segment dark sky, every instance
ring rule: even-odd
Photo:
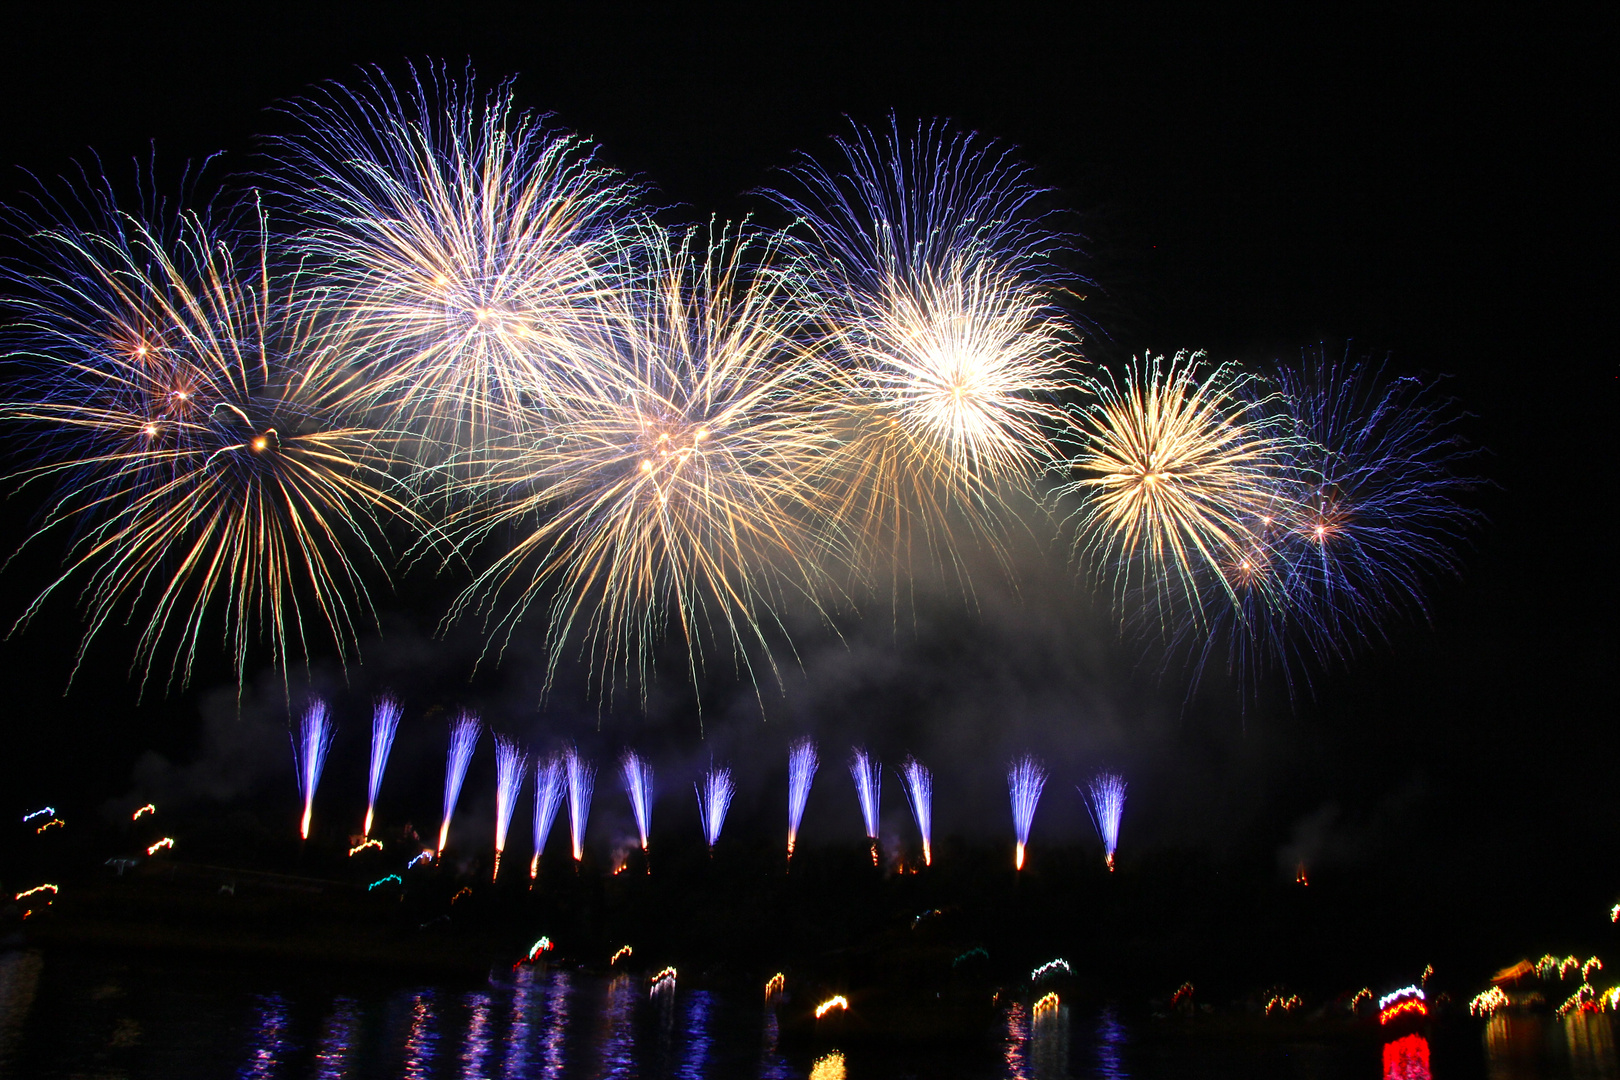
[[[794,725],[815,727],[834,742],[863,732],[889,756],[920,745],[946,760],[992,760],[1020,739],[1039,747],[1070,780],[1104,759],[1137,769],[1142,842],[1194,844],[1264,861],[1299,837],[1352,867],[1408,851],[1412,862],[1523,894],[1534,881],[1549,909],[1612,903],[1620,817],[1614,737],[1613,351],[1613,82],[1603,76],[1614,27],[1543,12],[1534,19],[1475,11],[1463,22],[1406,12],[1269,19],[1080,7],[926,6],[874,14],[869,5],[761,5],[731,16],[685,14],[683,5],[586,4],[563,14],[529,4],[151,5],[37,5],[9,14],[0,45],[0,161],[50,178],[93,149],[121,183],[152,144],[166,164],[225,150],[228,169],[252,169],[253,136],[277,125],[272,103],[368,62],[398,72],[408,57],[472,62],[483,78],[518,74],[520,100],[599,140],[609,161],[650,181],[695,218],[756,208],[745,194],[853,119],[943,117],[1018,144],[1086,233],[1099,360],[1200,346],[1219,358],[1262,363],[1326,338],[1390,356],[1396,369],[1449,374],[1492,487],[1477,496],[1491,523],[1476,535],[1463,579],[1434,589],[1431,626],[1400,627],[1297,708],[1262,707],[1243,724],[1235,704],[1207,694],[1185,711],[1175,677],[1158,685],[1056,570],[1038,570],[1022,605],[994,593],[972,618],[928,610],[915,635],[857,626],[846,644],[814,641],[774,728],[729,718],[727,701],[711,703],[709,744],[688,723],[610,714],[599,741],[643,736],[671,755],[771,761]],[[204,716],[228,743],[237,712],[216,668],[190,692],[140,705],[114,650],[93,654],[90,674],[63,699],[74,617],[65,610],[0,648],[7,791],[28,802],[67,789],[89,804],[131,791],[131,764],[151,749],[142,777],[171,785],[208,768]],[[416,672],[418,704],[462,697],[523,724],[594,727],[594,705],[561,700],[539,721],[521,661],[465,690],[467,644],[429,645],[431,622],[405,606],[389,609],[396,632],[353,692]],[[436,733],[401,774],[433,796]],[[993,770],[958,814],[1004,815]],[[356,722],[333,764],[357,774],[364,750]],[[1081,829],[1072,791],[1053,807],[1055,827]],[[0,589],[12,613],[28,591],[14,569]],[[0,173],[0,199],[12,200],[30,181]]]

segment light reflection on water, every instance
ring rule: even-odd
[[[773,1008],[752,995],[684,985],[649,996],[645,978],[536,970],[501,971],[484,983],[400,989],[384,980],[166,960],[114,961],[99,957],[0,953],[0,1076],[157,1078],[203,1076],[258,1078],[476,1078],[603,1077],[858,1080],[894,1077],[1162,1080],[1167,1077],[1430,1080],[1429,1045],[1420,1037],[1387,1043],[1380,1062],[1372,1043],[1200,1042],[1160,1026],[1125,1021],[1113,1008],[1096,1012],[1065,1005],[1035,1014],[1027,1000],[1007,1006],[983,1039],[902,1047],[794,1041]],[[1484,1065],[1490,1080],[1593,1080],[1618,1077],[1612,1016],[1498,1016],[1485,1028],[1470,1070]],[[1472,1080],[1478,1072],[1456,1071],[1444,1057],[1436,1080]]]

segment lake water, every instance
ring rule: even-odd
[[[1150,1023],[1128,1024],[1114,1011],[1061,1010],[1035,1020],[1024,1002],[1012,1003],[983,1039],[933,1048],[783,1043],[772,1011],[757,999],[676,985],[672,992],[650,993],[644,979],[528,969],[477,984],[416,985],[371,974],[316,973],[192,959],[13,951],[0,954],[0,1076],[128,1078],[548,1078],[552,1077],[801,1078],[820,1080],[914,1077],[969,1078],[1296,1078],[1300,1080],[1435,1080],[1617,1077],[1613,1027],[1608,1015],[1575,1019],[1502,1018],[1448,1046],[1417,1038],[1387,1045],[1187,1038]]]

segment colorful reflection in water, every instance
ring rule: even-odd
[[[409,1025],[404,1044],[402,1075],[408,1080],[429,1080],[435,1054],[437,1037],[434,1031],[433,992],[429,990],[413,994],[410,1004]]]
[[[331,1014],[326,1019],[315,1056],[314,1075],[318,1080],[340,1080],[350,1075],[351,1065],[360,1036],[361,1014],[359,1003],[352,998],[340,996],[334,1001]]]
[[[258,995],[257,1002],[258,1022],[251,1040],[248,1060],[238,1074],[244,1080],[265,1080],[276,1075],[294,1048],[288,1036],[288,1006],[281,994]]]
[[[1505,1010],[1495,1013],[1486,1025],[1484,1037],[1488,1080],[1541,1080],[1545,1077],[1558,1077],[1573,1080],[1613,1080],[1620,1075],[1620,1057],[1616,1054],[1613,1013],[1574,1012],[1558,1017]]]
[[[100,957],[0,952],[0,1076],[102,1076],[138,1080],[207,1075],[292,1080],[309,1077],[536,1080],[543,1077],[600,1077],[873,1080],[907,1075],[954,1080],[1163,1080],[1188,1078],[1307,1080],[1470,1080],[1482,1054],[1490,1080],[1591,1080],[1620,1077],[1612,1014],[1536,1015],[1508,1009],[1473,1029],[1484,1035],[1467,1063],[1437,1042],[1438,1074],[1422,1033],[1379,1042],[1201,1039],[1172,1024],[1133,1023],[1111,1008],[1096,1012],[1068,1002],[1036,1014],[1034,990],[1000,1009],[988,1038],[903,1044],[815,1039],[795,1018],[810,1006],[802,999],[762,1005],[754,980],[738,980],[735,993],[706,986],[696,976],[649,1000],[646,970],[603,975],[527,967],[453,985],[400,987],[395,976],[256,971],[244,965],[144,958],[139,964]]]
[[[1414,1033],[1385,1043],[1383,1049],[1383,1080],[1432,1080],[1430,1069],[1430,1048],[1426,1037]]]
[[[467,994],[465,1000],[468,1010],[466,1034],[460,1059],[462,1080],[483,1080],[485,1073],[485,1063],[491,1052],[491,1003],[488,993]]]

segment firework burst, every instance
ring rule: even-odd
[[[220,618],[240,682],[253,643],[264,637],[282,670],[324,638],[345,658],[354,652],[358,623],[374,619],[362,568],[387,571],[386,523],[427,527],[390,478],[396,439],[361,412],[362,382],[348,366],[344,339],[318,317],[321,292],[296,273],[278,273],[269,261],[267,219],[253,206],[229,221],[157,209],[149,222],[120,208],[104,190],[79,200],[89,224],[73,223],[71,213],[30,230],[33,263],[8,265],[14,313],[7,353],[25,369],[0,406],[0,418],[18,427],[37,463],[21,471],[20,482],[52,487],[36,539],[48,533],[69,537],[63,571],[47,583],[17,625],[24,625],[52,595],[75,589],[86,614],[78,661],[107,624],[125,619],[142,625],[134,661],[145,687],[164,653],[172,653],[165,682],[188,683],[199,642]]]
[[[297,782],[302,796],[303,808],[300,826],[300,838],[307,841],[311,824],[313,800],[335,732],[324,702],[315,701],[307,708],[293,737],[293,747]]]
[[[1034,815],[1047,778],[1047,771],[1035,758],[1026,755],[1012,763],[1008,773],[1008,788],[1016,836],[1015,868],[1021,870],[1024,864],[1027,845]]]
[[[533,827],[534,848],[530,866],[531,881],[538,877],[539,861],[566,790],[566,772],[562,757],[554,755],[536,762]]]
[[[725,817],[735,793],[735,787],[729,767],[716,769],[711,767],[706,773],[701,784],[695,786],[699,807],[700,821],[711,856],[718,839]]]
[[[653,771],[649,763],[633,751],[626,750],[621,759],[621,768],[625,789],[631,803],[633,814],[637,825],[641,849],[644,853],[648,849],[651,809],[654,795]]]
[[[378,699],[375,706],[373,719],[370,764],[368,783],[368,805],[361,840],[368,839],[373,823],[375,806],[388,760],[402,714],[402,707],[398,701],[390,697],[385,696]]]
[[[435,856],[442,855],[447,843],[449,830],[466,774],[481,734],[481,724],[476,716],[463,712],[452,722],[446,764],[442,821]]]
[[[570,640],[581,642],[598,682],[613,685],[621,675],[634,677],[645,691],[655,646],[670,631],[684,641],[690,678],[700,677],[707,642],[752,669],[751,651],[770,657],[767,632],[787,596],[814,600],[815,553],[826,546],[825,537],[806,526],[807,509],[820,496],[809,480],[829,444],[799,405],[806,369],[796,332],[802,319],[770,268],[771,245],[742,231],[714,238],[706,252],[697,236],[657,237],[647,287],[618,315],[622,352],[611,387],[581,399],[551,439],[522,446],[491,464],[487,482],[511,497],[469,508],[455,523],[469,542],[531,522],[460,597],[456,612],[480,608],[491,611],[496,638],[504,642],[525,612],[542,597],[549,605],[550,672]]]
[[[995,542],[1011,493],[1023,494],[1056,454],[1047,432],[1060,416],[1054,396],[1073,385],[1069,345],[1054,307],[1050,257],[1062,243],[1032,206],[1042,192],[1009,153],[993,143],[935,124],[903,137],[897,124],[881,135],[861,128],[837,144],[845,160],[836,172],[807,159],[789,174],[803,194],[773,193],[808,233],[800,262],[806,303],[819,311],[823,366],[817,400],[840,439],[839,452],[824,459],[822,475],[831,521],[860,541],[868,560],[886,550],[898,571],[926,552],[956,562],[953,532],[964,520],[977,537]]]
[[[1059,467],[1070,479],[1055,490],[1055,498],[1078,496],[1076,545],[1100,574],[1114,577],[1117,600],[1138,591],[1163,628],[1187,614],[1201,624],[1206,620],[1204,582],[1213,580],[1227,602],[1237,601],[1235,582],[1256,557],[1249,525],[1269,512],[1288,448],[1255,413],[1276,399],[1250,396],[1251,380],[1229,365],[1204,368],[1201,353],[1179,353],[1168,363],[1161,357],[1133,363],[1121,384],[1108,372],[1092,381],[1093,403],[1069,412],[1079,453]]]
[[[870,845],[872,858],[875,866],[879,861],[879,817],[882,775],[880,762],[861,748],[853,748],[849,767],[856,789],[866,835]]]
[[[1249,690],[1267,668],[1279,668],[1291,690],[1310,667],[1344,657],[1360,643],[1382,636],[1390,618],[1426,614],[1426,586],[1433,577],[1458,571],[1461,539],[1478,521],[1478,513],[1464,506],[1462,494],[1479,483],[1464,468],[1474,451],[1457,432],[1461,412],[1427,380],[1389,374],[1382,363],[1330,358],[1322,347],[1307,351],[1299,365],[1283,365],[1277,373],[1284,418],[1294,446],[1271,512],[1251,526],[1256,550],[1265,552],[1264,571],[1278,603],[1262,604],[1240,593],[1245,607],[1204,639],[1200,665],[1224,645],[1228,663]]]
[[[495,850],[492,880],[498,878],[500,864],[511,822],[526,771],[528,760],[516,740],[498,734],[494,736],[496,759],[496,805]]]
[[[1125,803],[1127,785],[1122,776],[1100,771],[1083,793],[1086,797],[1089,812],[1104,847],[1106,866],[1111,873],[1114,869],[1121,820]]]
[[[819,765],[816,747],[812,739],[804,738],[794,742],[789,749],[788,816],[787,858],[791,862],[799,829],[814,776]]]
[[[924,863],[931,866],[931,834],[932,778],[931,772],[914,758],[907,758],[901,767],[900,772],[906,796],[921,835]]]
[[[595,162],[593,145],[516,108],[510,81],[482,91],[470,75],[460,80],[434,69],[425,81],[415,71],[402,92],[378,73],[355,88],[332,84],[287,108],[296,129],[275,144],[284,169],[283,191],[310,224],[300,242],[332,279],[337,303],[333,313],[376,371],[369,391],[434,441],[474,457],[486,442],[512,435],[514,419],[527,419],[523,430],[542,429],[560,386],[589,385],[604,355],[605,302],[622,286],[637,187]]]

